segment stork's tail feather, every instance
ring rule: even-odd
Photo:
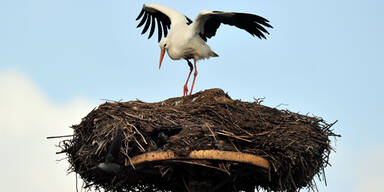
[[[212,51],[210,53],[211,58],[212,57],[218,57],[220,56],[216,53]]]

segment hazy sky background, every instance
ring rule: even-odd
[[[129,101],[138,98],[145,101],[157,101],[182,95],[182,90],[189,68],[184,61],[173,61],[166,57],[159,72],[158,65],[160,51],[156,32],[153,39],[147,40],[147,35],[141,36],[135,20],[143,4],[155,1],[138,1],[119,0],[111,1],[89,0],[1,0],[0,5],[0,146],[2,170],[0,174],[0,185],[3,191],[66,191],[76,191],[74,174],[66,175],[67,161],[55,162],[65,156],[55,155],[57,140],[46,140],[45,136],[71,134],[70,125],[76,124],[92,109],[102,103],[104,99]],[[318,182],[319,190],[332,192],[347,191],[357,192],[366,191],[381,191],[384,180],[384,142],[382,138],[384,131],[382,122],[384,102],[383,76],[384,68],[384,0],[331,0],[313,1],[303,0],[193,1],[156,1],[156,2],[180,11],[193,19],[202,9],[256,13],[267,18],[274,27],[266,41],[254,38],[244,31],[232,27],[222,26],[215,37],[207,42],[220,57],[198,62],[198,75],[194,91],[218,87],[229,93],[232,98],[251,101],[255,98],[266,97],[264,104],[273,107],[282,103],[287,104],[282,107],[292,111],[320,116],[329,122],[340,120],[333,128],[343,137],[332,143],[337,152],[330,155],[332,166],[326,169],[328,186]]]

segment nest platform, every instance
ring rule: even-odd
[[[203,191],[242,191],[251,192],[261,188],[268,191],[297,191],[302,188],[312,188],[314,184],[313,179],[315,175],[324,176],[324,167],[328,166],[328,160],[331,150],[330,137],[337,136],[331,129],[332,125],[317,117],[312,117],[261,105],[259,101],[247,102],[232,99],[220,89],[211,89],[188,96],[168,99],[157,103],[148,103],[137,100],[126,102],[107,102],[99,106],[82,119],[80,124],[72,126],[74,134],[72,139],[60,141],[62,152],[67,154],[70,165],[70,170],[79,174],[86,184],[85,188],[103,189],[107,191],[183,191],[188,192]],[[119,164],[124,165],[124,169],[118,174],[105,174],[98,172],[86,172],[92,167],[104,161],[109,146],[117,129],[122,129],[124,137],[118,160]]]

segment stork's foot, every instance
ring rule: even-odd
[[[184,86],[183,92],[183,96],[189,95],[188,94],[188,88],[186,83]]]

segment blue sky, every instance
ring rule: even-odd
[[[218,87],[229,93],[232,98],[251,101],[255,98],[266,97],[264,104],[272,107],[285,103],[282,107],[296,112],[307,113],[322,117],[330,122],[340,120],[335,126],[335,131],[343,136],[335,142],[337,152],[331,155],[332,167],[326,169],[328,186],[319,183],[319,191],[379,191],[384,179],[379,173],[384,171],[381,163],[384,159],[384,147],[382,119],[384,115],[383,63],[384,37],[384,2],[377,0],[335,0],[312,1],[299,0],[219,1],[174,1],[155,2],[176,9],[193,19],[202,10],[217,10],[255,13],[267,18],[274,27],[265,41],[254,38],[245,32],[229,26],[221,26],[215,37],[207,42],[220,57],[198,62],[198,75],[194,91]],[[13,143],[24,152],[23,158],[32,158],[28,151],[34,151],[44,158],[34,158],[36,162],[44,161],[47,168],[35,179],[40,182],[56,178],[55,182],[44,187],[33,182],[19,187],[16,192],[35,186],[34,191],[50,191],[60,182],[64,191],[74,190],[74,177],[65,175],[66,162],[56,163],[54,142],[41,139],[50,135],[72,133],[68,126],[79,123],[80,119],[105,99],[128,101],[138,98],[145,101],[158,101],[171,97],[181,96],[183,85],[189,69],[184,61],[173,61],[165,56],[161,70],[157,70],[160,51],[156,37],[147,41],[147,35],[141,36],[135,19],[143,4],[152,1],[38,0],[0,0],[0,116],[1,142],[5,145]],[[7,171],[0,174],[1,182],[10,178],[23,178],[24,169],[17,168],[28,161],[17,162]],[[11,181],[5,188],[14,191]],[[10,150],[1,149],[3,153],[15,153]]]

